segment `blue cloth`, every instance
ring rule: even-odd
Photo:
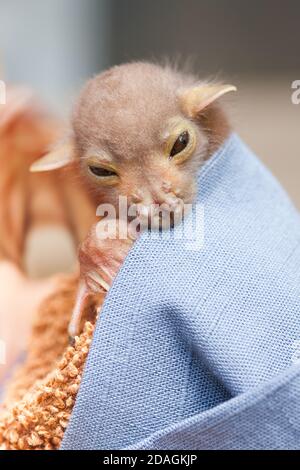
[[[99,318],[75,407],[62,445],[62,449],[113,449],[128,448],[183,449],[300,448],[300,365],[293,365],[294,347],[300,336],[300,216],[278,183],[236,135],[232,135],[200,172],[198,182],[198,203],[204,207],[204,243],[201,247],[203,227],[197,217],[197,207],[187,216],[185,224],[188,228],[196,227],[194,245],[181,236],[182,226],[176,227],[171,238],[165,233],[153,235],[144,233],[129,254],[108,295]]]

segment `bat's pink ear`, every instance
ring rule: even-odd
[[[182,92],[180,96],[180,99],[183,112],[189,117],[193,118],[197,116],[201,111],[223,95],[229,92],[238,90],[235,86],[227,84],[210,84],[206,83],[189,89]]]
[[[30,168],[30,172],[41,172],[50,171],[62,168],[70,164],[75,160],[74,153],[74,146],[72,140],[62,145],[51,151],[33,163]]]

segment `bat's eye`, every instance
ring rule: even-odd
[[[187,146],[189,142],[190,138],[188,131],[184,131],[179,135],[172,148],[170,154],[170,158],[182,152]]]
[[[101,178],[105,178],[114,177],[118,175],[113,171],[105,168],[104,168],[90,165],[89,167],[89,171],[95,176]]]

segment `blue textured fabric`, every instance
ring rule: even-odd
[[[299,415],[300,393],[300,373],[299,366],[290,369],[282,375],[268,382],[264,386],[260,386],[236,397],[212,409],[192,417],[159,431],[147,439],[128,447],[128,449],[149,449],[230,450],[298,450],[300,446],[300,419]]]
[[[62,445],[62,449],[177,448],[201,449],[206,448],[296,448],[300,441],[300,367],[292,366],[293,346],[300,338],[300,216],[278,183],[236,135],[232,135],[225,144],[204,167],[199,174],[198,202],[204,206],[205,231],[203,248],[192,249],[184,238],[175,237],[183,227],[176,227],[171,240],[165,232],[154,237],[144,233],[129,254],[108,295],[99,318],[75,407]],[[195,220],[196,207],[185,221],[192,226]]]

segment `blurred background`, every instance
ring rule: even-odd
[[[245,140],[269,166],[286,188],[295,202],[300,208],[300,187],[299,183],[300,167],[299,151],[300,105],[293,105],[291,101],[291,82],[300,78],[300,4],[298,0],[183,0],[27,0],[0,0],[0,59],[2,80],[28,84],[36,89],[55,111],[67,116],[73,100],[86,78],[113,64],[140,59],[169,59],[190,63],[193,69],[201,77],[218,77],[238,85],[239,90],[237,94],[226,100],[234,126]]]

